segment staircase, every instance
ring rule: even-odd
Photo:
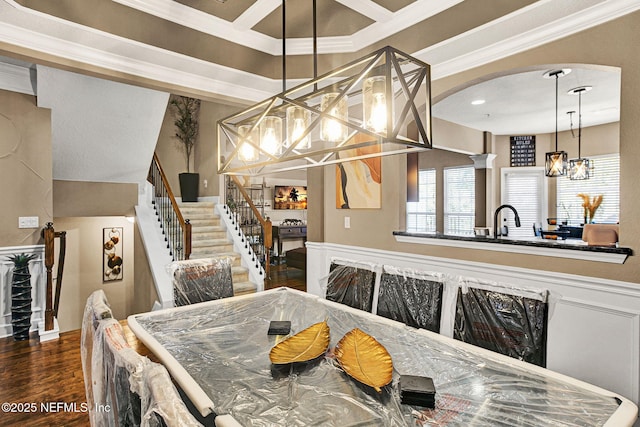
[[[178,205],[183,216],[191,221],[192,229],[192,250],[190,259],[197,259],[225,255],[233,257],[232,275],[234,294],[238,295],[256,292],[256,285],[249,280],[249,273],[247,268],[241,266],[241,258],[239,254],[233,251],[233,243],[228,239],[226,227],[221,222],[219,217],[215,212],[215,204],[211,202],[179,202]]]

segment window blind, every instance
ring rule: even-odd
[[[418,202],[407,202],[407,231],[418,232],[429,232],[434,233],[436,230],[436,176],[435,169],[419,170],[418,177]]]
[[[557,215],[559,219],[568,219],[569,223],[575,225],[584,223],[584,211],[582,205],[582,199],[576,195],[583,193],[590,196],[590,200],[599,194],[603,195],[602,203],[596,212],[594,222],[603,223],[619,223],[620,189],[620,167],[619,154],[603,156],[589,157],[594,166],[592,174],[588,180],[571,180],[567,178],[558,179],[557,186]]]
[[[515,227],[515,216],[511,210],[503,209],[498,219],[498,223],[493,226],[501,227],[506,224],[509,236],[525,238],[534,237],[534,224],[541,226],[546,222],[546,204],[542,202],[548,197],[544,191],[544,171],[539,169],[533,170],[529,168],[511,168],[502,170],[502,203],[511,205],[517,210],[521,223],[521,227]]]
[[[444,168],[444,196],[445,194],[444,222],[445,234],[460,235],[473,235],[473,231],[475,224],[475,169],[472,165],[463,167]]]

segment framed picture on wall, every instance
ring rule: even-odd
[[[381,178],[381,157],[372,157],[341,163],[336,165],[336,209],[378,209],[382,207]],[[351,155],[365,155],[374,152],[381,151],[379,146],[360,148],[353,149]],[[371,138],[367,135],[358,134],[346,145],[356,144],[360,142],[367,141]],[[340,157],[340,153],[337,153],[337,157]]]
[[[123,280],[123,227],[111,227],[103,229],[103,282]]]

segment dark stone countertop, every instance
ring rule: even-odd
[[[589,246],[583,241],[578,239],[556,240],[538,238],[522,239],[518,238],[500,237],[496,238],[485,236],[465,236],[447,235],[439,233],[425,233],[398,231],[394,231],[393,236],[402,236],[424,238],[489,243],[535,247],[561,249],[616,254],[633,255],[632,248],[622,247],[594,246]]]

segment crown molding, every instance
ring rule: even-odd
[[[432,64],[432,79],[436,80],[522,52],[571,35],[602,24],[640,9],[640,3],[636,0],[584,0],[580,2],[566,3],[564,8],[560,9],[556,7],[557,0],[542,0],[513,13],[447,40],[414,53],[413,56],[426,62]],[[591,6],[587,7],[587,1]]]
[[[24,8],[12,0],[2,0],[0,4],[0,41],[15,46],[121,73],[125,73],[175,86],[182,86],[206,93],[217,94],[230,98],[254,102],[267,98],[280,90],[280,82],[276,80],[197,59],[117,36]]]
[[[25,8],[11,0],[1,0],[0,5],[0,42],[91,65],[102,68],[166,83],[170,85],[188,87],[200,92],[254,102],[268,98],[281,90],[281,81],[211,63],[130,40]],[[515,54],[603,23],[640,9],[638,0],[584,0],[564,4],[562,11],[557,6],[558,0],[541,0],[528,7],[438,44],[411,54],[432,65],[432,79],[435,80]],[[287,49],[301,53],[310,51],[311,39],[288,40]],[[341,37],[326,38],[327,45],[355,50],[359,47]],[[330,49],[323,49],[322,53],[329,53]],[[586,1],[592,7],[584,7]],[[545,23],[536,27],[540,21]]]
[[[392,19],[385,22],[377,22],[357,32],[349,37],[352,41],[354,46],[354,50],[361,50],[372,44],[380,41],[429,18],[438,14],[462,2],[464,0],[441,0],[436,2],[429,0],[418,0],[394,13]]]
[[[277,39],[252,30],[243,28],[242,25],[236,27],[233,23],[171,0],[112,0],[112,1],[163,19],[206,34],[228,40],[240,45],[254,49],[273,55],[281,55],[281,42]],[[249,21],[244,25],[250,25]],[[262,4],[260,1],[255,4]]]
[[[32,84],[31,83],[31,76],[30,69],[26,67],[0,62],[0,89],[36,96],[36,93]]]
[[[394,18],[393,17],[394,13],[374,2],[370,0],[335,0],[339,3],[377,22],[386,22]]]
[[[281,0],[261,0],[254,3],[248,8],[233,22],[233,26],[238,29],[244,31],[248,31],[275,9],[281,5]]]
[[[189,28],[276,56],[282,54],[281,39],[277,39],[250,29],[280,5],[279,0],[258,0],[232,23],[172,0],[111,0],[123,5]],[[437,14],[463,1],[464,0],[443,0],[436,2],[429,0],[418,0],[394,13],[369,0],[337,0],[347,7],[376,21],[372,24],[350,36],[319,37],[317,40],[318,52],[325,54],[338,53],[350,53],[364,48],[421,21]],[[304,55],[312,52],[312,38],[300,38],[287,40],[287,55]]]

